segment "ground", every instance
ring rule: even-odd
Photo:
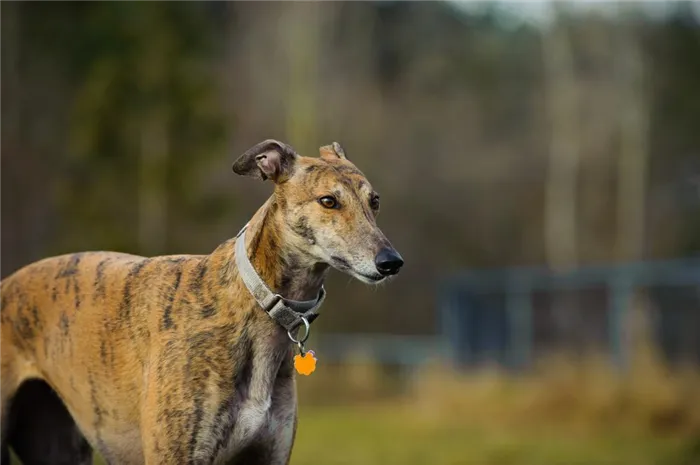
[[[632,367],[623,375],[596,361],[551,363],[535,370],[531,375],[515,377],[492,370],[461,375],[442,368],[421,370],[409,379],[371,364],[321,366],[312,376],[299,378],[299,424],[291,465],[604,465],[700,465],[700,374],[695,366],[686,372],[673,372],[651,359]]]

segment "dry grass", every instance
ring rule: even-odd
[[[530,429],[536,425],[544,427],[564,428],[584,432],[613,427],[625,430],[659,435],[692,434],[700,431],[700,375],[691,371],[671,373],[659,364],[646,363],[634,365],[624,375],[616,372],[600,360],[592,359],[576,364],[560,359],[543,363],[531,374],[517,378],[510,377],[495,370],[488,370],[469,376],[461,376],[437,366],[429,368],[418,377],[407,399],[427,417],[434,417],[438,420],[447,416],[478,416],[486,426]]]

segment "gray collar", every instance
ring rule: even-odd
[[[305,301],[299,301],[287,299],[271,291],[261,278],[254,268],[248,256],[245,246],[245,234],[248,224],[246,224],[237,235],[235,247],[235,261],[241,277],[245,285],[261,307],[279,324],[289,333],[292,340],[298,342],[291,336],[291,332],[301,326],[306,326],[306,333],[308,337],[308,324],[315,320],[318,315],[318,310],[324,301],[326,293],[324,287],[322,286],[316,299]]]

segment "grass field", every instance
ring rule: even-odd
[[[368,363],[357,363],[341,366],[320,366],[312,376],[299,378],[299,426],[291,463],[295,465],[418,465],[700,465],[700,376],[694,369],[669,371],[652,356],[638,358],[624,376],[610,369],[600,359],[588,358],[584,361],[550,360],[526,376],[512,377],[491,369],[462,376],[438,365],[425,368],[407,379]]]
[[[314,379],[300,379],[300,423],[292,460],[293,465],[330,464],[404,465],[419,464],[446,465],[472,464],[485,465],[700,465],[700,376],[693,370],[668,371],[651,354],[639,358],[624,376],[612,370],[601,359],[589,358],[584,361],[552,360],[544,363],[528,376],[513,377],[491,370],[461,376],[438,366],[422,370],[409,382],[395,383],[374,366],[359,364],[353,367],[339,367]],[[406,389],[397,398],[389,395],[401,383]],[[355,403],[340,405],[334,398],[355,398]],[[384,400],[375,399],[379,391]]]
[[[636,434],[610,429],[602,429],[596,433],[583,434],[565,430],[535,427],[530,430],[491,429],[481,427],[477,418],[440,422],[428,422],[408,410],[397,414],[397,409],[389,406],[358,406],[342,408],[305,409],[301,414],[298,436],[292,458],[292,465],[309,465],[316,464],[339,465],[361,464],[374,465],[411,465],[415,464],[450,465],[474,464],[485,465],[678,465],[690,465],[692,444],[686,439],[675,437],[660,437],[648,434]],[[700,457],[696,457],[694,463],[700,463]]]

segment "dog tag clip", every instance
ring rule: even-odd
[[[317,360],[313,351],[306,351],[304,345],[310,334],[310,326],[308,321],[305,317],[301,317],[304,324],[305,333],[303,337],[297,340],[289,331],[288,333],[289,339],[299,347],[299,353],[294,358],[294,366],[298,373],[307,376],[311,374],[315,369]]]

